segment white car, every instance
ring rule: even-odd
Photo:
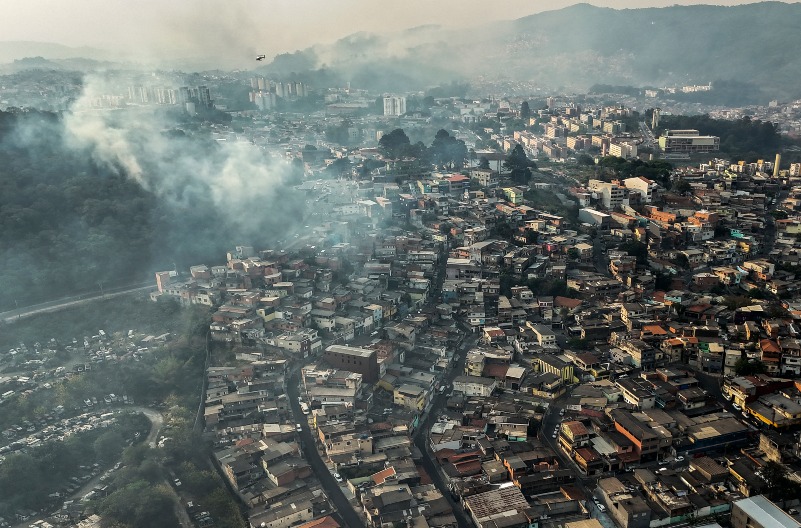
[[[731,405],[735,410],[740,411],[742,410],[742,407],[739,405],[735,403]]]
[[[676,463],[677,462],[681,462],[684,461],[685,457],[680,455],[675,458]]]
[[[334,473],[334,477],[335,479],[338,483],[342,483],[344,481],[339,473]]]
[[[296,424],[296,430],[297,432],[301,432],[302,431],[302,427],[300,423]]]

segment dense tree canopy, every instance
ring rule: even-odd
[[[169,155],[156,160],[141,156],[142,170],[141,181],[131,176],[123,167],[97,158],[89,148],[71,144],[62,118],[52,113],[29,111],[16,113],[0,111],[0,291],[0,311],[78,293],[94,292],[149,279],[154,270],[192,265],[221,255],[235,239],[256,236],[268,238],[272,227],[286,228],[288,222],[299,222],[302,211],[291,198],[292,189],[274,185],[268,193],[279,198],[269,205],[270,215],[262,215],[245,223],[231,215],[229,209],[219,207],[209,182],[194,178],[196,168],[201,167],[211,174],[221,174],[230,159],[220,154],[222,148],[209,138],[169,132],[152,142]],[[275,171],[287,179],[274,183],[289,184],[298,174],[291,170]],[[162,184],[163,195],[145,188],[140,182]],[[258,193],[242,192],[243,200],[256,199]],[[263,161],[254,157],[247,160],[251,167]]]
[[[524,101],[521,105],[520,116],[521,120],[523,120],[527,125],[531,115],[531,110],[528,101]]]
[[[533,161],[529,160],[523,148],[520,144],[516,144],[504,162],[504,167],[511,172],[510,177],[515,183],[526,184],[529,182],[532,176],[531,169],[536,169],[536,165]]]
[[[453,169],[461,169],[464,165],[464,161],[468,154],[468,151],[463,140],[459,140],[452,136],[445,130],[441,129],[436,134],[431,146],[429,154],[432,161],[437,165],[441,165]]]
[[[642,176],[655,181],[664,187],[670,188],[670,174],[673,168],[671,164],[662,160],[646,161],[638,159],[625,159],[620,157],[610,156],[605,156],[599,160],[598,166],[604,170],[612,173],[615,177],[626,178],[637,176]]]
[[[386,134],[382,135],[379,141],[379,145],[384,155],[393,158],[400,158],[404,148],[410,146],[410,141],[403,129],[398,128]]]
[[[702,134],[712,135],[720,137],[720,151],[737,158],[750,162],[756,161],[760,157],[773,156],[782,145],[782,140],[777,128],[773,123],[752,118],[748,116],[735,120],[716,119],[707,115],[677,116],[662,116],[660,127],[666,129],[696,129]]]

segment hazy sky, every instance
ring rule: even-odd
[[[128,51],[135,55],[159,55],[169,49],[241,48],[243,52],[256,51],[270,55],[302,48],[318,42],[328,42],[357,31],[391,31],[427,24],[471,27],[489,20],[512,19],[546,10],[555,9],[578,3],[574,0],[408,0],[399,3],[385,0],[3,0],[0,9],[0,40],[23,40],[53,42],[74,46],[89,46]],[[741,0],[704,1],[684,0],[598,0],[589,3],[613,8],[662,7],[677,4],[714,3],[724,5],[748,3]]]

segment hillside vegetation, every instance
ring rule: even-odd
[[[762,2],[731,7],[703,5],[619,10],[583,4],[533,15],[507,22],[493,22],[470,31],[427,26],[389,35],[355,34],[328,45],[320,45],[293,53],[279,55],[263,69],[265,73],[297,73],[308,77],[311,72],[327,79],[341,78],[367,88],[392,91],[423,88],[451,79],[469,80],[477,76],[513,80],[532,80],[553,88],[564,86],[583,90],[597,83],[638,86],[694,83],[735,80],[759,87],[766,103],[769,97],[792,98],[801,96],[801,87],[796,81],[801,73],[801,56],[795,52],[801,45],[801,35],[796,28],[801,17],[801,3]]]

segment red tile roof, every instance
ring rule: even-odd
[[[454,175],[448,178],[447,178],[449,182],[461,182],[465,181],[469,179],[468,177],[461,174],[454,174]]]
[[[777,343],[771,340],[767,339],[760,340],[760,347],[763,353],[764,352],[778,353],[782,351],[781,350]]]
[[[321,518],[310,521],[307,523],[298,526],[297,528],[340,528],[340,524],[334,519],[330,516],[326,516]]]
[[[582,304],[582,300],[569,298],[568,297],[556,296],[554,299],[554,307],[565,307],[569,309],[574,309]]]
[[[495,378],[500,379],[505,378],[509,368],[509,365],[505,364],[486,364],[482,372],[482,377]]]
[[[660,325],[646,325],[642,327],[643,332],[648,332],[653,335],[666,335],[669,333]]]
[[[389,477],[396,474],[394,467],[390,467],[372,475],[371,478],[377,485],[383,484],[386,480]]]

